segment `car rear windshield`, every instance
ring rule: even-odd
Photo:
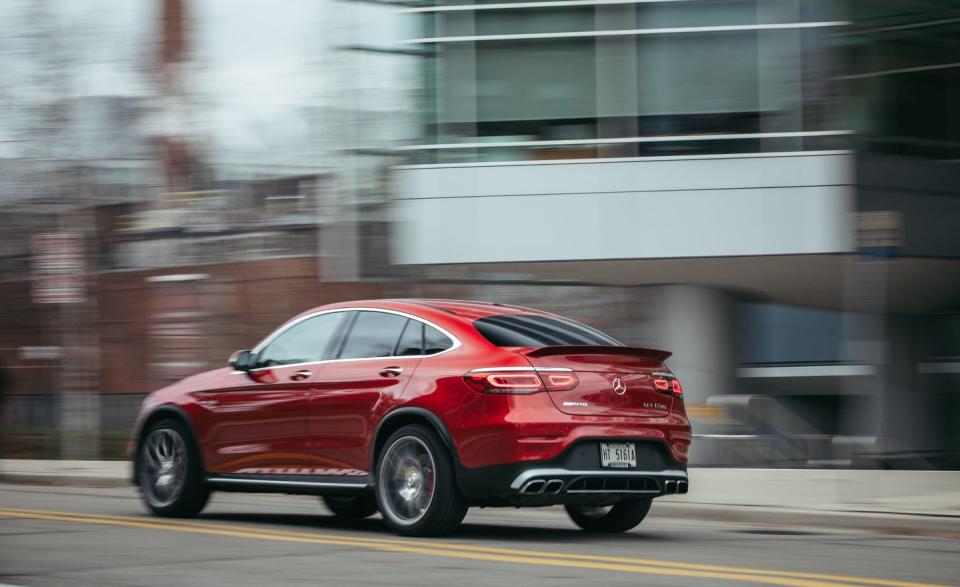
[[[538,347],[560,345],[578,345],[623,346],[619,341],[599,331],[574,321],[561,318],[536,315],[498,315],[481,318],[473,322],[474,327],[492,344],[502,347]]]

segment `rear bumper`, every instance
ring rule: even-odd
[[[688,492],[689,484],[685,463],[676,462],[663,442],[621,439],[635,443],[637,451],[637,466],[630,469],[605,469],[600,466],[600,439],[589,439],[578,442],[553,459],[492,466],[473,469],[462,467],[458,468],[458,484],[463,495],[471,503],[477,505],[524,505],[533,506],[576,503],[599,504],[613,503],[624,498],[653,498],[664,495]],[[620,439],[602,438],[607,441]]]
[[[576,471],[565,469],[534,469],[526,469],[514,479],[510,486],[512,491],[525,495],[552,494],[619,494],[658,495],[688,492],[688,479],[686,471],[681,470],[641,471],[616,471],[612,470],[594,471]]]
[[[538,393],[522,396],[471,393],[464,399],[471,400],[452,412],[447,408],[437,410],[445,414],[443,423],[450,436],[460,463],[467,468],[485,468],[511,463],[531,463],[556,459],[573,446],[591,439],[615,440],[620,439],[638,442],[658,442],[666,448],[672,461],[685,463],[691,438],[691,425],[682,410],[676,410],[667,416],[642,418],[614,416],[571,415],[559,411],[547,393]]]

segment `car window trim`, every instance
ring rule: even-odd
[[[421,359],[429,357],[435,357],[456,349],[462,345],[461,340],[442,327],[428,320],[406,312],[381,308],[359,307],[350,308],[339,308],[319,311],[302,316],[277,329],[254,347],[251,352],[257,354],[279,336],[297,324],[313,317],[330,313],[367,311],[382,312],[402,316],[432,327],[448,338],[453,344],[448,348],[438,353],[402,356],[380,357],[369,357],[342,359],[329,359],[269,367],[259,367],[251,370],[252,373],[266,369],[286,368],[296,366],[354,361],[362,361],[396,359]],[[341,346],[346,339],[346,331],[339,342]],[[246,372],[234,370],[234,374],[241,374]],[[353,322],[356,317],[352,317],[347,320]],[[421,341],[421,354],[423,351],[423,345]]]

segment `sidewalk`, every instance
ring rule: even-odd
[[[691,504],[770,507],[798,509],[812,509],[840,512],[858,512],[960,517],[960,471],[853,470],[798,469],[691,468],[689,472],[690,480],[690,494],[683,496],[671,496],[663,499]]]
[[[762,524],[841,527],[891,531],[902,533],[942,533],[960,537],[960,471],[919,471],[691,468],[690,473],[690,494],[664,497],[657,500],[655,512],[657,516]],[[0,460],[0,482],[48,485],[100,487],[130,487],[130,463],[123,461],[78,461]]]
[[[0,482],[48,485],[106,487],[131,486],[131,464],[127,461],[95,461],[49,460],[0,459]]]

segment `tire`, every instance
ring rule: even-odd
[[[468,508],[456,484],[453,460],[442,442],[433,430],[421,425],[408,425],[394,432],[385,443],[377,461],[375,491],[378,507],[388,527],[398,534],[409,536],[439,536],[449,534],[458,528],[466,513]]]
[[[652,499],[626,499],[608,507],[598,508],[590,506],[567,505],[566,510],[572,521],[582,529],[590,532],[613,533],[625,532],[639,525],[647,515],[651,506]]]
[[[170,517],[193,517],[201,512],[209,499],[210,491],[204,480],[204,472],[195,440],[185,425],[174,419],[162,419],[149,426],[138,449],[136,463],[141,496],[148,509],[157,516]]]
[[[327,508],[337,517],[348,519],[359,519],[366,518],[378,512],[377,502],[373,495],[354,496],[338,495],[324,495],[323,500]]]

